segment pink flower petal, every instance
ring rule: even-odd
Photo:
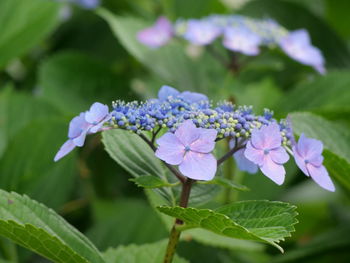
[[[170,133],[166,133],[156,141],[159,146],[155,154],[158,158],[164,161],[169,164],[174,165],[179,165],[183,160],[183,159],[185,152],[185,148],[184,146],[174,134]]]
[[[215,147],[215,140],[217,135],[217,131],[213,129],[207,129],[199,128],[200,136],[197,140],[193,142],[190,146],[191,151],[193,151],[201,153],[208,153],[212,151]]]
[[[264,161],[264,154],[263,150],[258,149],[254,148],[251,142],[249,141],[248,140],[245,151],[244,152],[244,156],[249,160],[254,163],[258,165],[262,165]]]
[[[335,191],[335,187],[331,179],[328,174],[327,170],[326,169],[323,165],[318,167],[316,167],[311,164],[307,164],[306,166],[308,171],[309,171],[311,177],[318,185],[327,190],[330,191],[334,192]]]
[[[184,146],[189,146],[200,137],[200,130],[193,124],[192,120],[187,120],[181,124],[177,129],[175,132],[175,136],[181,141]]]
[[[282,147],[278,147],[280,148],[277,148],[270,150],[269,154],[271,158],[274,162],[278,164],[282,164],[286,163],[289,159],[289,156],[285,149]]]
[[[187,177],[196,180],[203,180],[205,181],[212,180],[215,175],[217,167],[217,161],[213,155],[209,154],[197,153],[189,151],[185,155],[183,161],[179,167],[180,172]]]
[[[260,166],[260,168],[264,175],[265,175],[277,184],[279,185],[283,184],[285,176],[285,170],[283,166],[284,165],[277,164],[271,159],[269,155],[266,155],[264,162],[262,166]]]

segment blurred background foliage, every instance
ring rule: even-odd
[[[257,199],[283,200],[297,205],[299,214],[296,232],[283,244],[286,253],[281,255],[274,249],[261,244],[220,239],[201,233],[188,233],[179,247],[178,254],[192,262],[236,262],[240,263],[273,262],[350,262],[350,24],[350,1],[346,0],[224,0],[220,1],[212,0],[102,0],[99,9],[89,10],[62,1],[40,0],[0,0],[0,189],[24,193],[54,209],[93,241],[102,250],[120,245],[151,243],[167,237],[167,229],[155,211],[151,209],[143,190],[128,180],[132,177],[124,168],[113,161],[105,151],[99,135],[90,136],[85,147],[77,150],[56,164],[52,159],[65,139],[70,119],[96,101],[110,105],[114,99],[134,100],[155,97],[160,85],[171,85],[180,90],[191,90],[205,93],[214,100],[230,99],[239,104],[253,105],[257,114],[267,107],[273,110],[277,119],[290,113],[297,136],[303,131],[308,135],[322,140],[325,145],[325,163],[338,188],[334,194],[320,188],[298,171],[291,161],[287,167],[287,180],[281,188],[260,174],[250,175],[234,170],[234,180],[249,187],[250,191],[231,194],[233,200]],[[327,75],[320,76],[310,68],[299,64],[277,51],[265,51],[257,57],[238,57],[242,65],[239,74],[230,72],[204,50],[176,41],[158,50],[151,50],[136,41],[134,33],[154,22],[157,16],[164,14],[171,19],[200,17],[214,13],[225,14],[241,14],[253,17],[271,17],[290,30],[304,28],[309,31],[313,44],[321,49],[326,59]],[[18,262],[46,262],[45,260],[1,238],[0,243],[0,262],[9,262],[9,254],[17,252]],[[211,199],[217,195],[217,191],[211,191]]]

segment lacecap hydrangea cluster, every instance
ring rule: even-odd
[[[218,140],[225,138],[229,139],[232,153],[239,168],[249,173],[255,173],[260,169],[263,174],[279,185],[283,183],[286,174],[283,164],[289,160],[289,153],[294,156],[296,163],[303,172],[322,187],[330,191],[336,190],[326,169],[322,164],[323,160],[322,154],[323,148],[322,142],[301,135],[298,142],[295,142],[290,123],[284,120],[279,122],[273,118],[273,113],[266,109],[263,115],[256,115],[252,112],[252,108],[246,106],[238,107],[227,101],[212,104],[205,95],[189,91],[181,92],[169,86],[163,86],[159,91],[157,99],[151,99],[144,102],[135,102],[114,101],[111,113],[107,106],[97,102],[92,105],[88,111],[81,113],[70,122],[67,141],[63,144],[53,160],[57,161],[75,148],[83,146],[85,141],[86,135],[110,129],[123,129],[137,134],[146,139],[145,134],[150,134],[154,137],[150,144],[156,139],[157,145],[155,155],[169,165],[177,165],[181,173],[186,177],[196,180],[212,180],[216,173],[217,166],[221,164],[212,153]],[[155,138],[161,129],[165,131],[161,137]]]
[[[202,46],[209,45],[219,38],[222,38],[222,44],[226,49],[244,54],[250,56],[258,55],[260,51],[259,47],[264,46],[271,48],[278,47],[291,58],[301,63],[312,67],[321,74],[325,73],[324,59],[320,50],[312,45],[307,30],[301,29],[290,32],[275,21],[270,19],[254,19],[239,15],[211,15],[200,19],[178,19],[173,25],[166,17],[160,17],[153,26],[138,32],[137,39],[142,43],[152,48],[158,48],[167,44],[171,39],[175,37],[184,39],[194,45]]]

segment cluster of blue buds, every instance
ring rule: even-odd
[[[204,46],[212,43],[222,36],[222,44],[226,49],[244,54],[250,56],[258,55],[261,52],[259,47],[264,46],[270,48],[279,47],[291,58],[303,64],[311,66],[321,74],[325,73],[324,60],[323,56],[320,50],[311,44],[310,37],[305,28],[290,32],[275,21],[270,19],[264,19],[260,20],[237,15],[211,15],[200,19],[178,19],[173,25],[166,17],[160,17],[153,26],[138,32],[137,37],[140,42],[152,48],[157,48],[167,44],[173,37],[182,38],[194,45]]]
[[[154,141],[159,131],[163,129],[167,131],[156,141],[158,145],[155,155],[166,163],[172,165],[178,165],[180,171],[184,176],[196,180],[211,180],[216,174],[217,166],[221,164],[221,158],[217,161],[212,152],[217,141],[226,138],[230,139],[231,150],[224,157],[233,155],[239,168],[250,173],[255,173],[260,169],[263,174],[279,185],[283,183],[286,173],[283,164],[289,160],[288,153],[292,155],[300,169],[322,187],[330,191],[336,190],[323,164],[323,144],[319,141],[302,135],[297,143],[294,139],[292,129],[289,120],[282,120],[278,122],[273,117],[273,112],[265,109],[263,115],[254,115],[252,107],[244,106],[238,107],[227,101],[219,102],[214,106],[205,95],[189,91],[181,92],[169,86],[163,86],[158,93],[158,98],[142,102],[131,102],[117,101],[113,102],[113,110],[109,112],[108,106],[97,102],[92,105],[88,111],[81,113],[72,119],[69,126],[68,139],[62,146],[54,158],[56,162],[75,148],[83,146],[86,135],[114,128],[124,129],[139,135],[155,148]],[[143,132],[151,132],[152,140],[150,141],[144,136]]]

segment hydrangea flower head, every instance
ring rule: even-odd
[[[221,28],[214,24],[209,21],[204,20],[200,20],[192,19],[187,22],[187,27],[183,37],[191,43],[195,45],[207,45],[213,42],[222,32]]]
[[[277,184],[280,185],[284,182],[285,174],[285,170],[283,164],[289,160],[289,156],[286,151],[281,145],[282,139],[279,126],[275,123],[272,123],[267,126],[264,126],[259,129],[255,129],[252,131],[251,140],[247,142],[246,148],[244,154],[247,159],[254,163],[258,165],[263,174],[265,175]]]
[[[217,135],[217,131],[213,129],[205,129],[196,127],[191,120],[187,120],[180,125],[174,133],[168,132],[158,139],[157,143],[159,146],[155,154],[160,159],[171,165],[179,165],[180,172],[187,177],[196,180],[211,180],[215,175],[217,167],[217,162],[215,158],[211,153],[215,146],[215,140]]]
[[[243,27],[230,27],[225,30],[223,42],[224,47],[225,47],[230,50],[240,52],[246,55],[250,55],[250,56],[259,54],[259,46],[261,43],[261,38],[256,34]]]
[[[164,45],[172,38],[173,34],[173,29],[172,25],[169,20],[165,17],[159,17],[155,24],[151,27],[145,29],[139,32],[138,31],[137,38],[138,40],[145,45],[146,45],[151,48],[156,48],[160,47]]]
[[[298,167],[302,170],[305,175],[309,176],[319,185],[323,188],[329,191],[335,191],[335,187],[328,174],[326,168],[322,165],[323,161],[322,150],[323,152],[323,146],[322,142],[315,139],[308,138],[302,133],[299,140],[293,147],[293,151],[295,160]]]
[[[282,49],[287,55],[303,64],[311,66],[315,68],[319,73],[324,74],[325,72],[324,63],[324,59],[319,49],[311,45],[309,35],[307,31],[303,29],[291,32],[286,36],[280,39],[279,45]]]
[[[233,156],[239,169],[242,171],[249,172],[247,173],[253,174],[257,173],[258,169],[258,165],[247,159],[244,154],[245,149],[244,148],[237,151],[233,154]],[[233,149],[236,145],[235,140],[233,139],[231,140],[230,141],[230,148]]]

